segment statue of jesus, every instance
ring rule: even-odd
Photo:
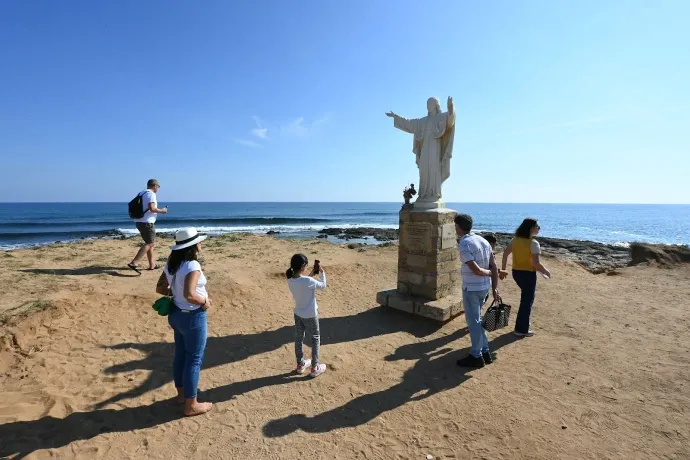
[[[422,118],[414,119],[407,119],[392,112],[385,113],[389,117],[394,118],[394,127],[406,132],[413,134],[413,151],[416,156],[416,163],[419,169],[420,176],[418,192],[418,198],[414,204],[419,207],[424,208],[444,207],[441,201],[442,195],[442,184],[450,175],[450,162],[452,155],[455,127],[455,115],[452,97],[448,97],[447,104],[447,112],[443,113],[438,98],[432,97],[427,100],[428,115]]]

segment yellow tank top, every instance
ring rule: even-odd
[[[519,237],[515,237],[512,242],[512,250],[513,264],[512,266],[513,270],[530,271],[534,272],[535,269],[532,263],[531,245],[532,239]]]

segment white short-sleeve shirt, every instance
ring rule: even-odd
[[[157,214],[149,211],[149,204],[153,203],[154,207],[157,207],[157,198],[155,193],[151,190],[147,189],[146,191],[139,193],[142,197],[142,206],[145,211],[144,216],[140,219],[134,221],[144,223],[149,223],[153,224],[156,220]]]
[[[184,289],[185,279],[188,274],[195,271],[201,272],[196,287],[196,292],[204,298],[208,297],[206,288],[207,280],[198,261],[183,261],[174,276],[170,275],[167,265],[164,269],[168,282],[172,286],[173,300],[176,306],[182,310],[195,310],[201,307],[199,305],[191,304],[186,301],[184,295]]]
[[[538,241],[534,239],[532,239],[530,247],[530,250],[531,254],[541,254],[541,252],[540,245]]]
[[[458,245],[461,262],[461,273],[463,284],[463,289],[473,292],[487,290],[491,288],[491,278],[487,276],[481,276],[474,274],[467,264],[468,262],[473,261],[482,269],[489,269],[492,252],[490,244],[481,236],[474,234],[467,234],[461,238]]]

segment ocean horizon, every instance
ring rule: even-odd
[[[543,237],[584,240],[610,244],[626,245],[632,242],[690,245],[690,205],[678,204],[509,203],[451,203],[445,204],[449,208],[472,215],[475,221],[475,231],[513,232],[525,216],[540,220]],[[156,226],[159,233],[172,233],[182,227],[193,226],[213,236],[240,232],[257,233],[278,232],[281,237],[307,238],[316,236],[320,230],[327,228],[355,228],[360,227],[397,228],[401,202],[170,202],[160,201],[159,206],[169,206],[169,214],[159,216]],[[127,202],[50,202],[36,203],[18,202],[14,203],[0,203],[0,249],[9,250],[53,243],[102,238],[132,237],[139,234],[127,213]]]

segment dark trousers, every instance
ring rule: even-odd
[[[537,272],[518,270],[512,270],[514,280],[521,290],[521,295],[519,308],[515,325],[515,331],[521,333],[528,333],[530,326],[530,317],[535,297],[536,292],[537,276]]]

